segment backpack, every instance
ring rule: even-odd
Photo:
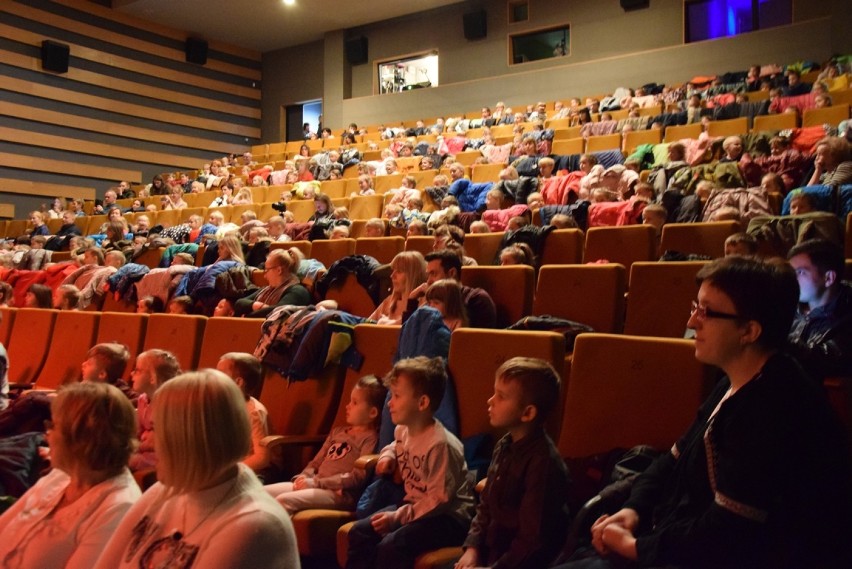
[[[543,315],[539,316],[528,316],[511,325],[508,329],[515,330],[551,331],[564,335],[565,343],[566,352],[573,351],[574,343],[577,336],[582,333],[594,332],[593,328],[585,324],[548,315]]]

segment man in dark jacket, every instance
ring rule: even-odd
[[[852,376],[852,284],[841,281],[844,269],[844,259],[840,247],[828,240],[814,239],[795,246],[789,251],[788,258],[797,275],[800,291],[800,307],[791,329],[789,337],[794,352],[805,367],[816,379],[821,380],[828,376]]]

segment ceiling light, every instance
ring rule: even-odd
[[[295,5],[295,0],[282,0],[285,5],[290,6],[291,6]]]

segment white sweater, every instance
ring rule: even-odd
[[[217,486],[198,492],[168,496],[166,487],[159,483],[151,487],[128,513],[110,541],[95,567],[101,569],[137,568],[143,566],[168,567],[172,569],[234,569],[252,567],[298,569],[300,565],[293,526],[286,511],[266,493],[253,472],[241,463],[237,476]]]

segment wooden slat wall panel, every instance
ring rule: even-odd
[[[0,218],[13,219],[15,215],[15,206],[12,204],[7,204],[3,203],[5,204],[0,204]]]
[[[117,159],[169,166],[178,169],[192,169],[199,161],[193,157],[184,157],[171,154],[132,149],[106,144],[10,128],[0,126],[0,140],[8,141],[24,145],[37,146]]]
[[[140,183],[142,179],[141,173],[137,171],[114,168],[57,160],[0,152],[0,162],[5,166],[12,168],[42,172],[50,172],[74,176],[100,179],[112,181],[123,180]]]
[[[124,137],[151,142],[158,142],[175,146],[205,150],[218,154],[240,153],[246,149],[243,145],[237,145],[174,133],[121,124],[109,121],[80,116],[69,115],[64,113],[8,102],[0,106],[0,115],[4,115],[37,122]]]
[[[256,119],[260,119],[260,109],[253,109],[228,103],[187,94],[179,91],[164,89],[148,85],[143,85],[129,81],[70,67],[67,73],[63,74],[63,78],[126,93],[134,94],[183,105]],[[0,63],[35,71],[39,71],[41,67],[40,59],[6,51],[0,51]]]
[[[128,40],[139,41],[120,33],[114,32],[71,19],[37,9],[18,2],[4,2],[2,10],[6,12],[36,21],[48,21],[53,25],[72,32],[98,39],[104,42],[122,46],[128,45]],[[183,62],[186,54],[182,51],[166,47],[154,42],[138,42],[145,45],[133,49],[140,49],[148,53],[176,61]],[[212,69],[253,79],[260,79],[260,71],[234,65],[226,62],[209,60],[207,66]],[[161,34],[162,30],[161,26],[137,20],[134,25],[141,28],[149,27],[152,33]],[[94,14],[99,7],[81,2],[77,2],[75,8]],[[115,12],[109,11],[99,15],[116,21]],[[260,53],[256,58],[260,60]],[[248,69],[253,73],[247,73]]]
[[[158,78],[181,82],[186,81],[187,77],[184,72],[138,61],[128,58],[106,53],[80,45],[70,43],[70,48],[75,56],[83,59]],[[199,76],[191,78],[193,86],[219,91],[228,91],[238,96],[257,100],[261,99],[261,89],[231,84],[226,82]],[[25,44],[40,47],[42,40],[47,39],[62,40],[54,37],[41,35],[0,23],[0,36]]]
[[[94,198],[120,179],[142,184],[163,171],[192,169],[223,154],[240,154],[259,141],[261,108],[261,53],[209,39],[208,63],[203,66],[186,63],[183,44],[191,34],[155,21],[145,21],[85,0],[3,0],[0,4],[0,114],[0,195],[19,211],[29,211],[50,196]],[[58,74],[42,71],[38,49],[45,38],[69,44],[71,57],[68,73]]]
[[[9,193],[14,193],[52,197],[78,198],[90,200],[95,199],[95,188],[90,188],[33,182],[12,179],[0,178],[0,192]]]
[[[107,98],[25,81],[10,77],[3,77],[0,83],[0,88],[16,92],[101,110],[168,123],[176,127],[183,126],[205,130],[220,131],[227,126],[228,131],[238,135],[254,138],[260,138],[260,128],[226,124],[219,120],[207,119],[116,100]]]

